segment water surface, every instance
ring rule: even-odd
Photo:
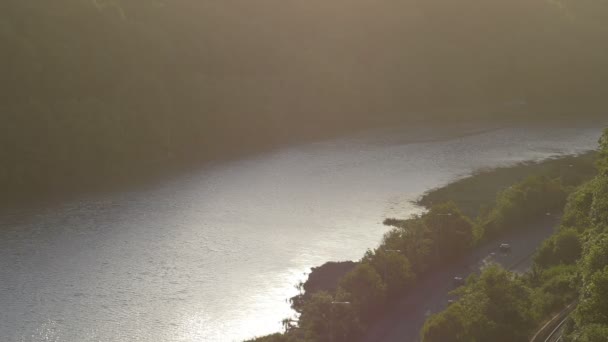
[[[293,285],[311,268],[330,260],[351,260],[360,258],[366,249],[377,245],[386,229],[380,224],[385,217],[405,217],[418,210],[410,202],[424,192],[483,167],[491,167],[564,154],[573,154],[595,148],[601,129],[593,125],[563,125],[491,129],[481,124],[462,124],[448,127],[414,127],[366,133],[351,137],[297,146],[241,160],[214,165],[152,188],[61,203],[46,209],[5,212],[0,221],[0,341],[63,341],[67,342],[112,341],[170,342],[175,341],[233,341],[278,331],[281,319],[293,315],[285,299],[297,293]]]

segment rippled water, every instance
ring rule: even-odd
[[[387,216],[405,216],[417,210],[410,202],[423,192],[478,169],[562,154],[572,154],[595,148],[600,126],[514,127],[480,132],[480,127],[461,125],[439,129],[434,128],[398,129],[294,147],[248,159],[216,165],[150,189],[58,204],[54,208],[6,213],[1,219],[0,238],[0,341],[152,341],[233,341],[280,330],[280,320],[292,314],[286,299],[296,293],[293,286],[309,268],[331,260],[358,259],[366,249],[377,244],[385,230],[380,223]],[[450,139],[446,131],[462,133]]]

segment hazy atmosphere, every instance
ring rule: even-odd
[[[295,342],[608,341],[608,165],[608,43],[608,2],[600,0],[306,0],[1,0],[0,5],[0,312],[0,342],[87,341],[218,341]]]

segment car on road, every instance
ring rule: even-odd
[[[499,250],[503,253],[510,253],[511,251],[511,245],[506,243],[502,243],[499,247]]]
[[[455,287],[459,287],[465,285],[465,281],[464,278],[457,276],[453,278],[453,284]]]

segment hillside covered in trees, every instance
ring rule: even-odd
[[[486,270],[480,276],[474,275],[467,280],[467,284],[454,292],[460,298],[444,311],[429,318],[421,334],[422,341],[428,342],[441,341],[529,341],[533,334],[553,315],[569,304],[577,304],[576,308],[566,321],[561,341],[604,342],[608,335],[608,307],[607,303],[608,285],[608,236],[606,230],[608,224],[608,129],[599,141],[598,175],[579,187],[569,195],[561,222],[555,234],[545,241],[535,254],[531,272],[519,275],[494,266]]]
[[[440,117],[542,115],[594,113],[601,110],[607,85],[608,29],[603,23],[608,16],[608,7],[603,1],[483,0],[366,1],[360,0],[260,1],[129,0],[5,0],[0,3],[0,72],[2,76],[0,106],[0,184],[2,199],[55,194],[124,179],[188,161],[199,161],[298,140],[330,135],[354,129]]]

